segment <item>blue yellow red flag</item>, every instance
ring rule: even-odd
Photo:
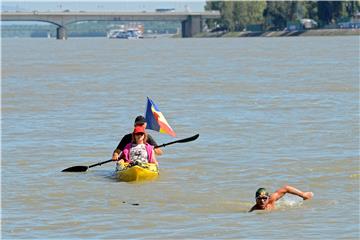
[[[176,134],[172,128],[170,126],[164,116],[160,111],[156,104],[148,97],[147,100],[147,105],[146,109],[145,118],[147,123],[147,127],[145,128],[149,129],[163,133],[168,134],[174,137],[176,136]]]

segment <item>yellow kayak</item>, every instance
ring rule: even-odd
[[[158,165],[149,163],[145,164],[140,164],[134,165],[126,164],[118,162],[117,165],[116,172],[116,176],[118,180],[126,182],[138,181],[153,180],[157,178],[159,174],[159,172]]]

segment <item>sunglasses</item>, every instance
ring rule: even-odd
[[[257,198],[255,199],[266,200],[270,197],[259,197]]]
[[[144,135],[144,133],[135,133],[136,136],[140,136]]]

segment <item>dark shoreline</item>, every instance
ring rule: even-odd
[[[200,38],[205,37],[211,38],[222,37],[281,37],[304,36],[348,36],[355,35],[360,36],[360,29],[317,29],[316,30],[312,30],[290,31],[264,31],[252,32],[248,31],[238,32],[217,32],[211,33],[209,32],[205,33],[201,33],[195,36]]]

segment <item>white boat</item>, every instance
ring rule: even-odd
[[[112,29],[114,30],[110,30],[107,34],[107,37],[110,38],[117,38],[121,36],[125,36],[126,34],[126,32],[122,29]]]
[[[135,29],[129,28],[131,29],[127,29],[127,35],[128,37],[126,38],[131,39],[139,39],[143,38],[143,36],[142,32],[138,29],[134,28]]]
[[[143,38],[143,31],[138,28],[125,28],[124,27],[117,29],[113,29],[108,32],[107,37],[111,39],[139,39]]]

